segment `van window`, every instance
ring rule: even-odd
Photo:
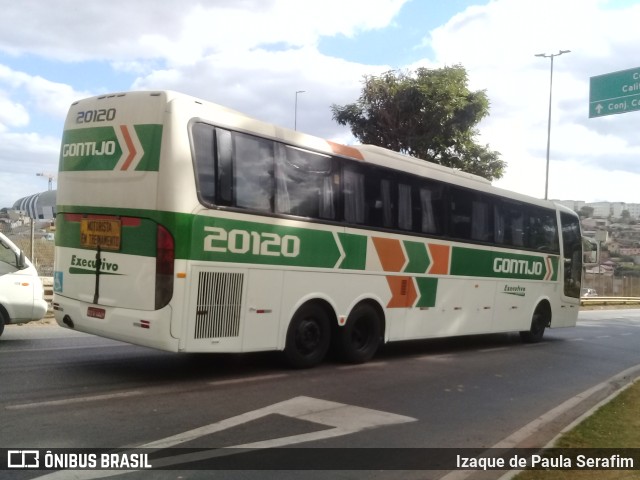
[[[19,270],[19,257],[4,241],[0,237],[0,275],[2,275],[15,272],[15,271]]]

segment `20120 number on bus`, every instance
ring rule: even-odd
[[[292,235],[285,235],[281,236],[275,233],[250,231],[234,229],[229,232],[220,227],[204,227],[204,230],[211,233],[204,238],[204,250],[210,252],[244,254],[250,252],[254,255],[273,256],[280,256],[292,258],[297,257],[300,253],[300,239]]]

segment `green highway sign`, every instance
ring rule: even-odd
[[[640,67],[632,69],[596,76],[590,78],[589,118],[599,117],[608,115],[624,113],[637,110],[640,110]]]

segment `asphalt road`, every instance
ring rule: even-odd
[[[330,361],[318,368],[301,371],[289,370],[278,353],[239,355],[177,355],[137,347],[50,326],[8,326],[0,340],[0,449],[158,448],[179,447],[207,450],[201,455],[208,459],[220,447],[325,447],[327,454],[318,461],[319,468],[338,468],[344,464],[326,460],[347,448],[366,448],[372,465],[384,468],[384,448],[409,449],[482,449],[498,446],[543,446],[561,429],[616,388],[617,382],[606,382],[619,373],[640,364],[640,310],[582,311],[577,328],[548,330],[541,344],[521,344],[518,335],[491,335],[391,344],[366,365],[352,366]],[[186,471],[170,458],[166,465],[176,470],[130,473],[116,478],[302,478],[327,478],[327,471],[312,470],[292,472],[239,471],[229,472]],[[406,472],[377,468],[373,471],[351,470],[330,473],[331,478],[437,478],[447,473],[438,471]],[[12,471],[12,478],[69,478],[69,472]],[[300,468],[298,464],[287,461],[292,452],[311,465],[317,460],[298,450],[279,450],[285,460],[275,467]],[[110,472],[96,471],[75,478],[101,478]],[[578,402],[575,397],[591,389],[591,395]],[[177,452],[195,454],[195,449]]]

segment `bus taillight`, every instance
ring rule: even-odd
[[[167,305],[171,299],[173,292],[173,280],[175,253],[175,247],[174,240],[171,234],[165,227],[158,225],[157,231],[156,252],[155,308],[160,309]]]

